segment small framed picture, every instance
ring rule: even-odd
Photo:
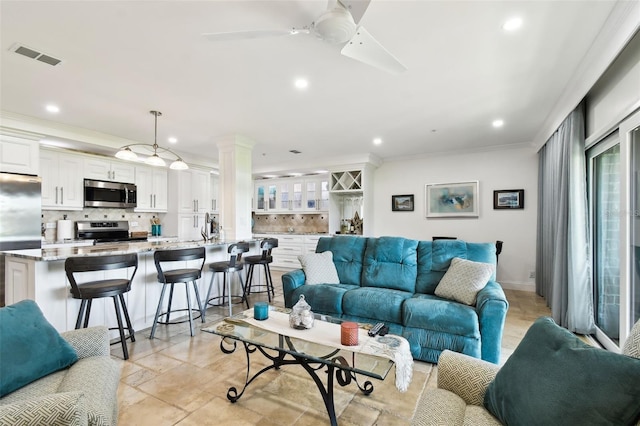
[[[413,194],[409,195],[392,195],[392,211],[414,211],[414,195]]]
[[[524,209],[524,189],[514,189],[512,190],[495,190],[494,194],[493,209]]]

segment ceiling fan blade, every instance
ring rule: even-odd
[[[397,74],[408,70],[401,62],[390,53],[378,42],[361,26],[357,29],[356,33],[348,43],[341,49],[341,54],[390,73]]]
[[[351,14],[356,24],[358,24],[367,9],[369,5],[371,0],[338,0],[338,2],[342,4]]]
[[[263,38],[296,35],[302,33],[309,33],[309,30],[305,28],[301,29],[292,28],[287,30],[254,30],[240,31],[202,34],[202,36],[211,41],[222,41],[243,40]]]

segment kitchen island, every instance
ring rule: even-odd
[[[228,259],[227,247],[236,241],[190,241],[156,241],[105,243],[87,246],[63,247],[9,251],[3,252],[5,259],[5,304],[9,305],[25,299],[30,299],[36,301],[47,319],[60,332],[74,329],[81,300],[73,299],[70,294],[70,285],[65,273],[64,265],[66,258],[74,256],[97,256],[118,254],[137,253],[139,258],[139,265],[130,291],[124,295],[134,329],[141,330],[152,325],[162,286],[157,280],[157,273],[152,254],[157,250],[188,248],[203,246],[206,248],[206,259],[202,277],[197,283],[201,296],[205,298],[212,275],[208,268],[209,263]],[[107,298],[93,300],[90,325],[106,325],[112,328],[117,324],[112,300]],[[125,270],[86,272],[86,281],[108,278],[125,277]],[[186,294],[182,286],[176,286],[172,303],[175,308],[186,307]],[[175,267],[199,267],[199,262],[176,262]],[[259,254],[259,241],[251,240],[251,254]],[[215,286],[212,290],[211,296],[220,296],[222,291]],[[239,283],[233,289],[233,294],[240,294]],[[114,331],[112,337],[116,337],[118,332]],[[126,271],[128,277],[132,271]],[[263,279],[257,275],[254,279]]]

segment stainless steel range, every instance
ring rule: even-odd
[[[76,221],[75,225],[76,235],[76,239],[87,240],[95,240],[96,243],[107,242],[130,241],[137,241],[146,240],[147,236],[134,237],[130,236],[128,221]]]

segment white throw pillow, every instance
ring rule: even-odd
[[[439,283],[434,292],[436,296],[454,300],[469,305],[475,305],[477,293],[485,287],[494,271],[494,265],[486,263],[476,262],[458,258],[453,258],[447,271]]]
[[[321,253],[311,253],[298,256],[300,262],[304,271],[306,278],[305,284],[310,285],[323,283],[332,284],[336,284],[340,283],[336,268],[333,262],[333,255],[331,251],[326,251]]]

